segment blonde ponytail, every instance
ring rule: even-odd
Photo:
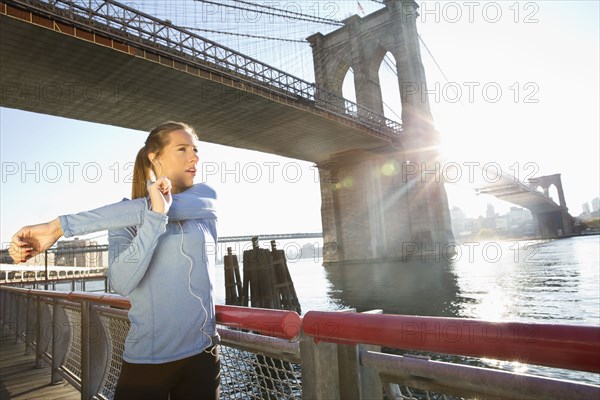
[[[145,146],[138,151],[135,161],[133,173],[132,191],[131,198],[134,199],[142,197],[146,197],[148,195],[147,188],[147,180],[150,179],[150,162],[146,150]]]

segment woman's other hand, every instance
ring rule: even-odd
[[[171,189],[172,187],[170,179],[164,176],[159,178],[156,182],[151,183],[148,187],[148,192],[150,197],[151,203],[151,207],[152,211],[166,215],[172,203],[172,198]]]
[[[49,222],[23,227],[18,232],[13,235],[9,249],[9,253],[15,264],[24,262],[50,248],[63,234],[59,219],[57,218]]]

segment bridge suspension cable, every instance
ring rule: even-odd
[[[418,33],[417,35],[419,40],[423,45],[426,50],[433,60],[438,69],[441,73],[446,81],[446,82],[450,82],[449,81],[445,73],[435,58],[432,53],[427,46],[422,38]]]
[[[305,40],[295,39],[280,38],[260,35],[256,35],[230,32],[214,30],[192,27],[181,27],[185,29],[211,33],[227,35],[242,37],[279,41],[297,43],[305,43],[303,44],[309,43]]]
[[[299,16],[311,18],[316,20],[323,21],[323,23],[327,23],[333,25],[343,25],[343,23],[339,21],[334,20],[325,18],[312,16],[307,14],[300,13],[292,11],[284,10],[277,8],[256,3],[246,1],[242,0],[231,0],[231,1],[244,4],[277,11]]]
[[[344,24],[342,22],[309,15],[270,7],[248,2],[243,2],[246,4],[252,4],[257,7],[267,8],[278,11],[278,13],[256,9],[247,8],[247,7],[236,6],[232,4],[220,3],[215,1],[205,0],[195,0],[195,1],[204,3],[247,11],[255,12],[263,14],[275,16],[316,23],[340,26]]]
[[[341,21],[358,10],[365,15],[380,7],[382,3],[361,1],[335,2],[317,2],[306,0],[291,3],[263,2],[256,0],[193,0],[163,1],[131,0],[139,2],[143,10],[162,19],[170,20],[174,25],[216,41],[230,48],[259,60],[310,82],[315,82],[312,50],[305,38],[313,34],[317,31],[326,33],[344,25]]]
[[[396,68],[393,67],[392,62],[389,58],[390,57],[386,54],[383,60],[385,63],[393,73],[398,77]]]
[[[444,71],[439,64],[426,44],[422,38],[418,33],[417,35],[419,40],[423,45],[426,50],[434,62],[436,66],[442,75],[446,82],[447,83],[449,83],[449,80],[446,75]],[[459,97],[459,104],[460,104],[464,107],[465,105],[462,100],[461,96],[457,96]],[[458,95],[457,90],[453,85],[453,88],[456,95]]]
[[[401,116],[396,113],[393,109],[393,108],[388,105],[387,103],[383,102],[383,105],[392,113],[397,117],[397,121],[400,122],[402,120]]]

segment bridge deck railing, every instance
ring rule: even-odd
[[[376,132],[395,138],[402,130],[401,124],[385,117],[367,108],[340,97],[329,91],[274,67],[203,37],[183,28],[112,0],[3,0],[8,4],[35,11],[70,24],[137,46],[154,53],[163,54],[181,61],[198,65],[202,68],[226,73],[235,78],[242,78],[247,83],[285,96],[304,99],[313,102],[316,107],[359,123]]]
[[[222,368],[221,398],[276,398],[280,399],[319,398],[335,399],[356,398],[383,398],[384,391],[389,399],[423,399],[440,398],[453,399],[471,396],[482,398],[530,399],[534,398],[555,399],[567,398],[598,399],[600,387],[595,385],[466,365],[455,362],[432,361],[426,357],[397,353],[411,351],[517,360],[571,370],[600,372],[600,327],[517,323],[503,324],[476,320],[335,312],[308,312],[302,320],[295,312],[226,306],[217,306],[217,319],[221,341],[219,348]],[[16,341],[25,341],[27,352],[34,353],[37,367],[49,363],[52,383],[65,379],[82,392],[82,399],[96,398],[111,399],[119,376],[124,344],[129,327],[127,316],[129,300],[118,295],[47,291],[0,286],[0,319],[3,330],[13,332]]]

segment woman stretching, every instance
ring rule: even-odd
[[[112,288],[118,293],[129,297],[131,305],[129,313],[130,329],[124,345],[123,362],[115,393],[115,399],[217,399],[219,395],[219,379],[220,367],[216,344],[218,340],[213,297],[212,274],[214,269],[217,237],[215,204],[216,194],[207,184],[193,184],[198,160],[195,131],[184,123],[168,122],[153,128],[136,157],[133,176],[132,199],[76,214],[63,215],[48,223],[23,227],[13,237],[9,252],[15,263],[23,262],[49,248],[63,235],[67,237],[108,230],[109,252],[109,277]]]

